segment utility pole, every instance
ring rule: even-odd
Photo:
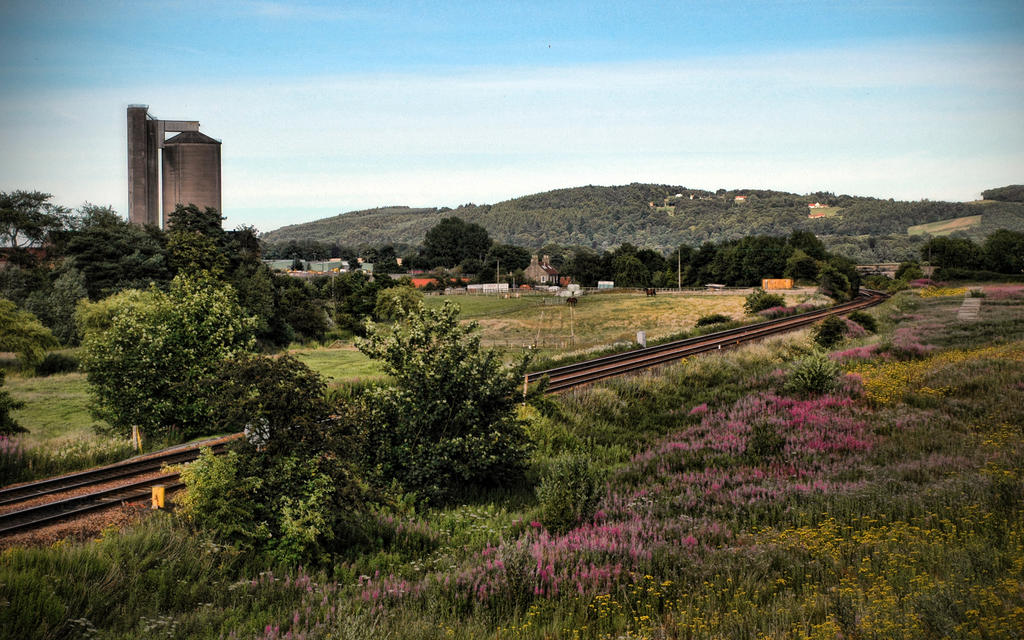
[[[496,268],[496,292],[500,297],[500,259],[497,259]]]

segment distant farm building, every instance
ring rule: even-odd
[[[525,269],[524,274],[527,278],[542,284],[559,284],[559,271],[550,265],[550,258],[547,254],[543,256],[543,260],[538,260],[538,255],[533,255],[529,266]]]
[[[766,278],[762,280],[762,289],[766,290],[793,289],[793,280],[790,278]]]
[[[741,203],[746,203],[747,201],[747,196],[745,195],[738,195],[734,197],[734,203],[740,204]]]

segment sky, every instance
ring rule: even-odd
[[[1018,1],[862,0],[532,2],[354,2],[30,1],[0,2],[0,191],[25,189],[49,192],[60,205],[108,204],[127,216],[126,106],[145,103],[157,118],[199,120],[203,132],[221,141],[225,226],[252,225],[263,231],[357,209],[394,205],[454,207],[464,203],[488,203],[556,188],[650,182],[708,189],[768,188],[803,193],[822,191],[896,199],[973,200],[986,188],[1024,182],[1024,4]]]

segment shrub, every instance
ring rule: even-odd
[[[541,522],[551,533],[563,533],[571,529],[581,522],[590,520],[593,516],[601,496],[601,483],[586,456],[577,454],[559,458],[548,473],[544,475],[540,484],[535,490],[541,507]]]
[[[36,366],[36,374],[40,376],[48,376],[56,374],[73,372],[78,369],[78,360],[73,356],[66,354],[52,352],[47,354],[40,364]]]
[[[333,405],[326,400],[324,379],[301,362],[289,356],[278,358],[244,355],[221,363],[204,383],[215,403],[210,422],[217,431],[245,431],[247,438],[236,443],[235,450],[219,458],[206,454],[195,467],[182,474],[189,491],[183,503],[183,515],[196,526],[212,533],[219,541],[268,553],[276,560],[303,563],[329,561],[335,555],[367,540],[370,494],[353,470],[356,447],[351,437],[355,422],[351,406],[342,401]]]
[[[697,320],[694,326],[699,327],[728,322],[731,321],[731,317],[718,313],[701,316]]]
[[[427,309],[420,303],[390,328],[370,323],[367,328],[368,340],[358,343],[359,349],[372,358],[381,360],[386,373],[392,377],[395,385],[374,387],[362,396],[363,417],[358,421],[364,439],[363,464],[385,485],[395,480],[428,501],[444,501],[467,489],[510,485],[522,479],[529,442],[522,422],[516,415],[526,361],[505,368],[497,351],[481,349],[477,323],[461,324],[458,319],[458,307],[448,300],[440,309]]]
[[[255,493],[262,483],[260,478],[250,477],[240,478],[238,453],[232,451],[220,456],[214,455],[210,448],[203,448],[198,459],[183,468],[179,475],[189,490],[174,500],[182,517],[199,528],[214,532],[218,538],[229,541],[243,547],[253,547],[258,541],[271,536],[266,523],[257,523]]]
[[[778,294],[771,294],[762,289],[757,289],[746,297],[744,305],[744,310],[749,314],[753,314],[772,307],[781,307],[785,305],[785,301],[783,296]]]
[[[860,311],[855,311],[849,314],[848,318],[862,327],[867,331],[871,333],[877,333],[877,322],[875,318],[866,312]]]
[[[846,326],[844,322],[841,318],[835,316],[831,316],[817,325],[813,331],[814,341],[824,349],[830,349],[841,342],[846,332]]]
[[[811,394],[828,393],[835,390],[841,371],[839,365],[828,357],[825,353],[816,352],[798,361],[790,372],[785,386],[788,391],[798,394]]]

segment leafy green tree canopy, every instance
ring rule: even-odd
[[[203,381],[223,360],[252,349],[255,320],[244,314],[231,287],[202,276],[177,276],[166,293],[153,287],[144,292],[129,291],[97,304],[83,304],[78,311],[84,335],[82,367],[87,373],[97,417],[105,419],[119,432],[127,433],[134,424],[149,436],[172,440],[188,438],[208,432],[210,411],[209,390]]]
[[[423,303],[423,294],[411,285],[401,286],[380,290],[377,294],[376,304],[374,310],[374,317],[379,320],[389,321],[399,319],[416,310]]]
[[[982,195],[983,199],[1010,202],[1024,202],[1024,185],[1010,185],[1002,187],[982,191]]]
[[[429,309],[420,304],[391,327],[369,324],[368,339],[358,342],[359,349],[370,357],[381,361],[394,386],[378,386],[364,395],[364,464],[384,484],[394,479],[425,500],[442,501],[468,489],[508,485],[521,478],[529,443],[522,423],[516,416],[516,406],[526,362],[505,368],[499,353],[481,348],[477,323],[460,324],[457,306],[448,300],[441,308]]]
[[[63,228],[66,223],[67,209],[49,202],[53,195],[42,192],[17,190],[12,192],[0,192],[0,235],[5,241],[6,246],[15,249],[41,246],[50,234]]]
[[[32,313],[19,309],[13,302],[0,298],[0,351],[17,352],[22,367],[31,368],[40,362],[47,350],[58,347],[59,343],[50,330],[43,325]]]
[[[246,354],[220,363],[207,378],[213,399],[212,421],[218,431],[245,431],[246,435],[225,457],[205,453],[182,474],[189,491],[182,502],[182,516],[220,540],[236,546],[266,552],[277,561],[328,563],[333,554],[368,540],[367,530],[372,520],[367,511],[368,490],[355,474],[349,422],[331,414],[333,410],[344,412],[346,407],[332,407],[325,397],[325,380],[301,362],[289,356],[274,358]]]
[[[436,266],[452,267],[469,258],[481,260],[485,257],[492,243],[487,231],[478,224],[468,223],[457,217],[443,218],[439,223],[426,232],[424,243],[425,256]]]

